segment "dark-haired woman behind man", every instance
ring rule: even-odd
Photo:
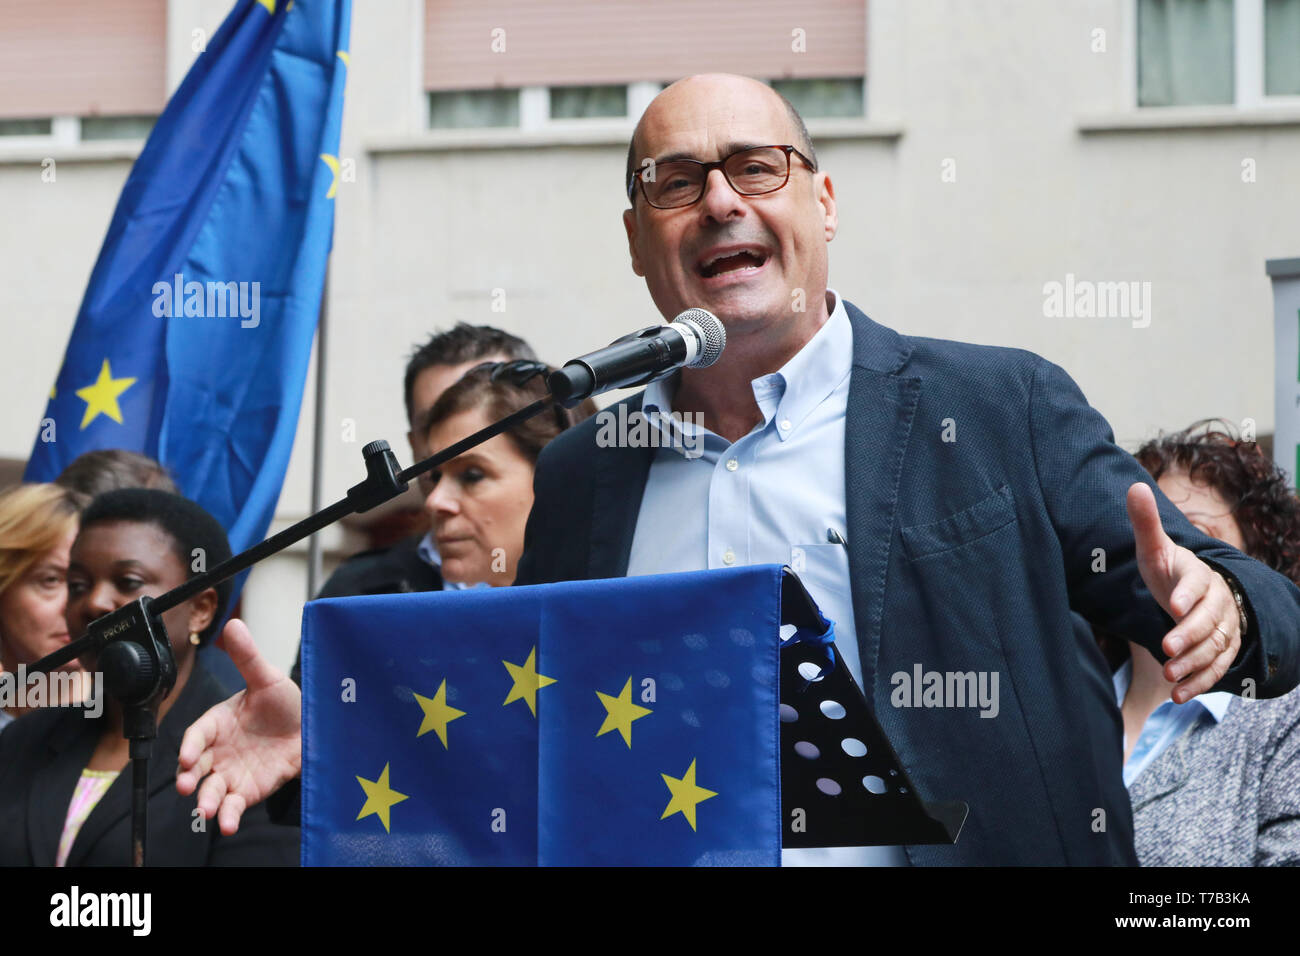
[[[1162,664],[1140,645],[1128,642],[1130,656],[1114,677],[1124,725],[1124,777],[1133,807],[1136,851],[1142,865],[1300,865],[1300,689],[1273,700],[1252,700],[1250,694],[1206,693],[1179,706],[1169,699],[1173,684],[1165,680]],[[1285,477],[1253,442],[1239,441],[1229,427],[1202,420],[1187,430],[1146,443],[1135,455],[1164,492],[1198,529],[1241,550],[1300,584],[1300,502]]]
[[[81,708],[47,708],[15,720],[0,740],[0,865],[125,865],[129,859],[131,777],[120,709],[107,700],[101,716],[91,720]],[[197,660],[196,648],[211,638],[221,622],[231,592],[229,583],[204,591],[162,616],[178,666],[175,688],[160,706],[158,735],[149,764],[149,865],[296,865],[299,853],[297,828],[271,825],[262,807],[250,810],[238,835],[226,837],[195,813],[195,800],[178,796],[174,783],[180,741],[187,725],[227,695]],[[210,568],[231,555],[222,527],[198,505],[176,495],[152,489],[129,489],[102,494],[84,511],[68,564],[68,633],[81,635],[91,621],[140,597],[160,595],[191,578],[195,554],[202,554]],[[89,671],[97,670],[97,661],[88,655],[81,660]]]

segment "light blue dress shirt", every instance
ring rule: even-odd
[[[658,408],[660,429],[682,429],[686,437],[663,441],[653,458],[640,508],[627,570],[628,576],[773,563],[791,565],[825,615],[836,623],[836,650],[860,687],[863,680],[851,598],[848,553],[843,541],[847,538],[845,479],[845,424],[853,350],[852,326],[839,295],[830,290],[834,305],[828,321],[783,368],[750,383],[763,420],[733,444],[699,424],[665,419],[672,409],[669,379],[650,384],[645,391],[642,409]],[[782,865],[908,865],[902,847],[783,850]]]
[[[1213,719],[1216,723],[1222,720],[1234,696],[1225,692],[1210,692],[1199,695],[1182,704],[1176,704],[1170,699],[1160,704],[1144,723],[1137,742],[1123,768],[1123,781],[1127,788],[1166,749],[1180,738],[1185,731],[1201,719]],[[1133,664],[1129,659],[1113,676],[1116,699],[1121,708],[1131,682]],[[1123,745],[1127,749],[1127,736]]]

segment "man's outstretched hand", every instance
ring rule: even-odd
[[[284,674],[269,664],[259,653],[248,628],[237,618],[227,623],[216,644],[228,654],[246,681],[246,689],[211,708],[187,729],[180,748],[176,785],[180,795],[189,796],[202,779],[197,804],[206,820],[218,814],[221,832],[228,836],[237,831],[243,810],[262,801],[301,772],[301,694],[299,688]]]
[[[1178,623],[1163,639],[1162,648],[1170,658],[1164,669],[1165,678],[1177,684],[1170,697],[1177,703],[1183,703],[1214,687],[1232,665],[1241,647],[1240,618],[1236,602],[1224,578],[1187,548],[1177,545],[1163,530],[1154,494],[1149,486],[1139,481],[1128,489],[1126,506],[1135,537],[1138,566],[1142,578],[1158,603]]]

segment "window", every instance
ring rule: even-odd
[[[82,141],[103,140],[142,140],[148,137],[158,117],[145,115],[130,116],[82,117],[80,125],[80,137]]]
[[[0,118],[15,119],[56,117],[149,115],[161,112],[165,99],[167,1],[159,0],[58,0],[0,0],[0,92]]]
[[[1138,0],[1138,105],[1145,106],[1228,104],[1234,102],[1233,22],[1234,0]]]
[[[1265,0],[1264,13],[1264,92],[1266,96],[1300,96],[1300,0]]]
[[[790,0],[659,0],[649,5],[628,0],[569,3],[522,3],[517,0],[423,0],[422,90],[430,97],[429,124],[436,128],[503,126],[532,131],[560,128],[581,135],[634,123],[661,84],[697,72],[727,72],[780,78],[789,96],[814,116],[864,116],[862,77],[867,74],[867,3],[862,0],[803,0],[792,19]],[[507,97],[509,103],[494,104],[493,97]]]
[[[596,118],[625,118],[628,112],[628,89],[626,85],[551,87],[549,98],[549,113],[551,120]]]
[[[1279,98],[1300,97],[1300,0],[1135,0],[1137,33],[1137,106],[1147,107],[1211,105],[1235,105],[1248,108],[1280,102]]]
[[[429,125],[433,128],[473,128],[518,127],[520,123],[520,89],[489,89],[480,90],[429,91]]]
[[[52,131],[52,118],[42,119],[6,119],[0,120],[0,136],[49,136]]]
[[[552,87],[540,86],[478,90],[429,90],[429,127],[436,129],[513,128],[537,131],[553,125],[569,128],[590,121],[630,125],[661,87],[656,82],[626,84]]]
[[[860,118],[864,116],[864,80],[861,76],[846,78],[799,79],[772,80],[771,86],[787,98],[805,119],[833,117],[839,118],[846,117]]]
[[[37,0],[0,0],[0,61],[6,65],[0,72],[0,141],[10,145],[72,145],[85,140],[136,140],[146,138],[165,102],[167,0],[61,0],[56,4]]]

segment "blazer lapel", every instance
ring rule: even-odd
[[[89,853],[116,823],[129,815],[131,807],[131,790],[132,768],[129,761],[90,812],[78,833],[69,852],[66,865],[72,867],[83,865]],[[117,857],[123,867],[131,863],[130,848],[124,840]],[[150,760],[150,774],[152,778],[156,762],[157,745],[155,741],[154,754]],[[84,760],[77,768],[78,775],[85,765]]]
[[[853,327],[853,364],[845,426],[846,458],[846,509],[852,599],[867,702],[874,709],[875,674],[879,655],[886,581],[903,462],[921,390],[920,379],[898,375],[911,352],[904,337],[876,323],[846,300],[845,305]]]
[[[592,508],[591,535],[586,576],[590,579],[626,576],[642,498],[654,452],[654,448],[615,447],[595,456],[595,478]],[[641,411],[642,392],[627,401],[628,415]]]
[[[55,866],[58,845],[77,781],[95,746],[97,721],[86,720],[76,709],[68,709],[45,743],[54,754],[49,762],[36,773],[28,795],[27,821],[29,846],[34,866]]]

